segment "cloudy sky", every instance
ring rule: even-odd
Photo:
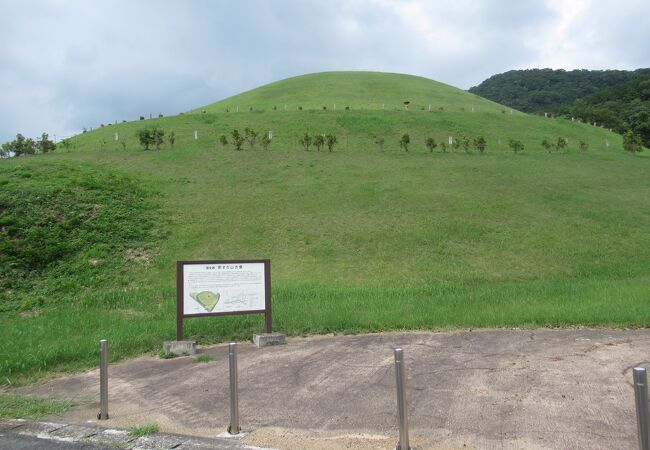
[[[569,69],[633,69],[650,66],[650,1],[646,0],[313,0],[0,0],[0,143],[12,139],[17,132],[34,138],[44,131],[60,138],[103,123],[151,114],[176,114],[272,81],[299,74],[332,70],[372,70],[415,74],[467,89],[494,74],[514,69],[545,67]]]

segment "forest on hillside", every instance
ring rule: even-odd
[[[539,114],[546,113],[571,117],[590,123],[595,123],[622,133],[629,130],[640,136],[645,146],[650,148],[650,69],[640,69],[633,71],[609,70],[575,70],[571,71],[547,69],[531,69],[527,70],[515,70],[492,76],[477,86],[470,88],[470,92],[522,111]]]

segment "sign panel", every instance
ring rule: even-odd
[[[264,311],[265,307],[265,266],[263,262],[255,263],[228,263],[185,264],[183,268],[183,315],[187,316],[200,314],[213,313]]]
[[[265,333],[271,333],[270,260],[211,260],[209,261],[177,261],[177,340],[182,340],[184,318],[223,315],[255,313],[265,313]]]

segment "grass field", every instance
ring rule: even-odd
[[[107,126],[75,137],[69,149],[58,148],[54,154],[0,161],[0,219],[8,227],[30,229],[31,242],[75,242],[19,282],[5,276],[0,321],[0,378],[4,384],[25,382],[55,371],[74,370],[96,364],[98,339],[109,338],[112,360],[158,349],[162,341],[175,337],[175,260],[271,258],[272,264],[274,327],[290,335],[466,327],[534,326],[648,326],[650,322],[650,179],[648,154],[628,155],[622,150],[620,136],[579,122],[528,116],[430,80],[390,74],[328,73],[286,80],[179,116]],[[202,343],[248,338],[263,327],[260,315],[186,320],[186,335]],[[217,136],[248,127],[274,133],[270,151],[246,144],[241,152],[218,144]],[[450,137],[483,135],[488,143],[486,153],[425,149],[426,136],[444,142]],[[134,136],[139,129],[155,124],[177,136],[175,146],[143,152]],[[335,133],[339,139],[333,153],[306,151],[296,142],[303,133]],[[567,151],[549,154],[541,148],[542,139],[568,138]],[[506,145],[509,138],[522,140],[526,150],[514,155]],[[408,153],[396,144],[402,133],[410,133],[412,144]],[[83,219],[67,225],[72,211]],[[587,152],[577,149],[580,140],[589,144]],[[379,136],[386,140],[382,150],[374,143]],[[403,109],[402,100],[412,101],[409,111]]]

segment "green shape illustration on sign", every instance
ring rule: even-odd
[[[211,291],[204,291],[197,293],[190,293],[190,297],[191,297],[203,306],[208,312],[212,312],[219,301],[220,297],[220,293],[215,293]]]

